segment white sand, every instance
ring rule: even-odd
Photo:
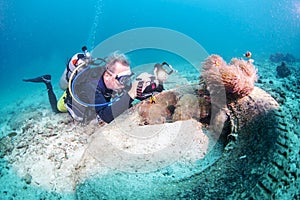
[[[14,146],[11,154],[5,157],[19,177],[29,179],[31,184],[51,191],[64,192],[72,192],[77,183],[94,174],[105,174],[112,170],[127,171],[131,172],[136,170],[139,172],[152,171],[170,165],[176,161],[188,163],[193,163],[197,160],[203,158],[207,152],[209,139],[201,130],[201,124],[193,120],[191,120],[169,124],[146,126],[138,126],[135,122],[134,115],[120,117],[120,120],[103,127],[99,127],[95,124],[91,124],[87,126],[82,126],[73,122],[67,114],[54,114],[49,110],[42,108],[30,111],[26,111],[12,122],[13,123],[24,120],[17,131],[18,135],[12,137]],[[176,140],[179,136],[187,141]],[[176,148],[167,149],[172,145]],[[137,135],[143,133],[143,135]]]

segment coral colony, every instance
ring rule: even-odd
[[[207,58],[202,66],[203,70],[201,76],[209,87],[208,89],[211,94],[220,88],[225,87],[227,98],[240,98],[245,96],[251,93],[254,87],[254,83],[256,82],[258,77],[257,74],[257,69],[255,68],[251,59],[246,61],[242,59],[233,58],[228,65],[219,55],[212,55]]]
[[[224,95],[228,102],[237,99],[247,96],[254,90],[254,83],[258,80],[257,69],[255,68],[251,59],[247,60],[233,58],[228,65],[219,55],[210,55],[202,65],[202,70],[199,87],[195,93],[191,94],[178,94],[178,92],[168,91],[160,94],[156,96],[156,103],[152,104],[147,101],[142,102],[138,107],[139,113],[141,120],[140,125],[159,124],[169,122],[173,122],[181,120],[196,119],[201,122],[207,124],[209,121],[211,113],[211,101],[220,91],[225,89]]]

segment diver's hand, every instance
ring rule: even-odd
[[[134,81],[131,86],[130,90],[128,91],[128,95],[129,95],[131,99],[135,99],[137,95],[137,91],[138,81]]]

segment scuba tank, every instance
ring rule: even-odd
[[[76,67],[85,63],[88,63],[91,59],[91,54],[88,52],[87,47],[83,46],[82,49],[83,53],[79,53],[75,54],[71,59],[70,58],[63,73],[60,79],[59,85],[62,90],[66,90],[68,87],[69,80],[72,73],[75,69]]]

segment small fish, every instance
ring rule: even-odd
[[[247,58],[251,58],[252,54],[250,51],[248,51],[244,54],[242,55]]]
[[[151,96],[149,99],[149,100],[151,104],[155,104],[156,102],[156,97],[155,96]]]
[[[212,62],[214,63],[213,64],[217,67],[221,66],[220,65],[220,62],[216,60]]]

